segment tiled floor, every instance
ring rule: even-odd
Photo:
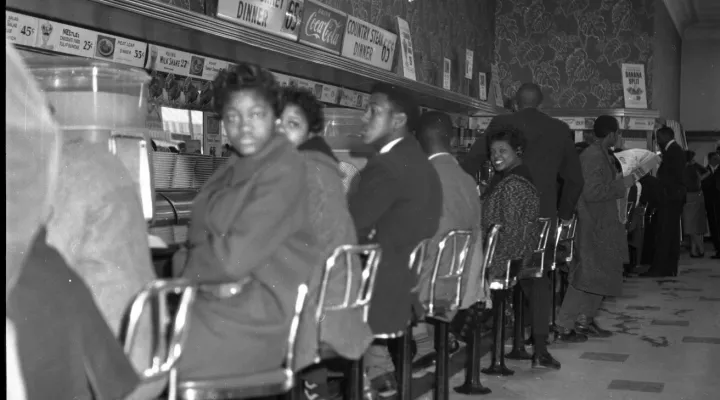
[[[623,296],[604,303],[598,322],[603,326],[616,332],[613,337],[606,339],[592,339],[586,343],[573,345],[557,344],[551,346],[550,351],[563,364],[561,371],[532,371],[528,362],[507,360],[508,367],[515,370],[515,375],[508,377],[494,377],[483,375],[483,383],[494,392],[483,396],[462,396],[451,391],[451,400],[464,400],[482,398],[502,400],[693,400],[720,400],[720,291],[720,261],[708,259],[692,260],[683,256],[679,278],[670,279],[631,279],[626,282]],[[450,388],[463,384],[464,374],[463,370],[451,378]],[[489,354],[483,358],[483,365],[489,364]],[[433,393],[426,393],[422,398],[430,399]]]

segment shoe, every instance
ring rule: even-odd
[[[557,370],[561,369],[561,365],[560,362],[553,358],[549,352],[545,352],[540,354],[535,352],[532,357],[532,363],[531,361],[532,368],[545,368]]]
[[[395,396],[398,392],[397,388],[397,384],[393,376],[387,376],[382,379],[382,383],[376,388],[377,395],[381,398],[387,398]]]
[[[579,333],[573,329],[569,329],[557,326],[556,335],[557,340],[562,342],[569,343],[581,343],[585,342],[589,339],[586,335]]]
[[[588,337],[605,338],[612,336],[613,332],[600,328],[596,323],[594,319],[589,319],[585,316],[581,314],[576,322],[575,327],[575,331],[579,334],[584,335]]]

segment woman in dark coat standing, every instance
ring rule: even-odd
[[[185,352],[178,365],[179,379],[239,376],[271,370],[282,366],[298,286],[307,282],[322,257],[307,217],[309,204],[306,180],[306,163],[286,137],[277,133],[281,108],[279,87],[270,72],[254,65],[242,64],[229,71],[222,71],[214,82],[216,111],[220,113],[231,144],[235,152],[227,166],[214,174],[195,199],[188,239],[187,259],[180,275],[200,283],[224,284],[211,292],[200,292],[193,306]]]

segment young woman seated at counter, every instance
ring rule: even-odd
[[[482,197],[482,221],[485,231],[494,224],[500,224],[501,226],[493,260],[488,272],[490,278],[498,278],[504,276],[508,260],[522,260],[527,264],[532,253],[534,229],[529,229],[539,217],[539,195],[532,181],[529,169],[522,163],[522,153],[526,143],[522,132],[509,128],[490,133],[488,140],[491,161],[496,172]]]
[[[211,283],[214,290],[200,291],[192,309],[190,326],[184,354],[177,366],[180,380],[239,376],[277,369],[284,362],[285,346],[299,285],[307,282],[323,260],[313,227],[308,218],[310,192],[307,186],[307,169],[305,161],[286,137],[278,133],[279,117],[281,112],[280,89],[271,73],[255,65],[241,64],[228,71],[222,71],[214,81],[216,111],[220,114],[234,152],[226,167],[216,171],[194,200],[186,256],[179,254],[174,263],[180,276],[202,283]]]
[[[357,243],[355,227],[349,212],[338,160],[327,143],[320,135],[324,127],[323,106],[310,91],[288,87],[283,90],[284,107],[281,117],[281,131],[298,149],[305,160],[307,171],[306,183],[309,193],[309,203],[308,218],[321,249],[320,253],[326,258],[340,245]],[[362,319],[362,313],[330,312],[322,319],[322,342],[344,358],[357,359],[361,357],[373,339],[369,326]],[[325,301],[325,305],[338,305],[343,303],[347,276],[345,266],[341,261],[330,276]],[[308,324],[303,327],[303,354],[299,360],[304,366],[317,353],[317,325],[308,317]],[[309,395],[317,394],[327,398],[326,375],[324,369],[315,368],[305,375],[306,387]],[[324,264],[320,261],[309,285],[311,312],[316,308]],[[351,280],[354,297],[362,281],[359,260],[354,260]]]

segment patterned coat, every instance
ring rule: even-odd
[[[319,137],[313,137],[299,147],[307,165],[307,184],[309,195],[309,209],[308,218],[320,247],[320,258],[309,284],[309,295],[306,318],[301,329],[299,366],[303,367],[312,363],[318,347],[318,326],[314,320],[314,313],[317,307],[319,292],[326,259],[338,246],[348,244],[357,244],[355,227],[349,212],[340,170],[329,146]],[[328,346],[336,353],[347,359],[359,359],[372,341],[372,332],[363,319],[361,309],[352,312],[340,311],[333,311],[326,313],[320,323],[321,331],[320,342]],[[326,305],[338,305],[343,303],[347,277],[345,266],[342,260],[336,266],[329,278],[325,301]],[[361,283],[361,270],[358,258],[353,262],[351,279],[352,294],[354,300]]]
[[[628,252],[627,237],[624,226],[618,217],[616,200],[625,196],[626,190],[612,163],[608,154],[598,143],[594,143],[581,154],[580,158],[585,184],[578,205],[578,222],[576,235],[577,261],[570,269],[570,283],[580,290],[605,296],[617,296],[621,294],[622,283],[623,263],[629,259]]]
[[[538,193],[532,182],[522,175],[529,176],[526,166],[521,165],[506,173],[497,184],[496,183],[484,197],[482,207],[483,216],[482,220],[483,231],[487,232],[490,226],[497,224],[502,225],[498,238],[492,263],[489,268],[488,274],[491,278],[504,277],[508,260],[522,259],[528,261],[537,239],[535,234],[528,228],[535,225],[530,225],[540,217],[540,203]]]

